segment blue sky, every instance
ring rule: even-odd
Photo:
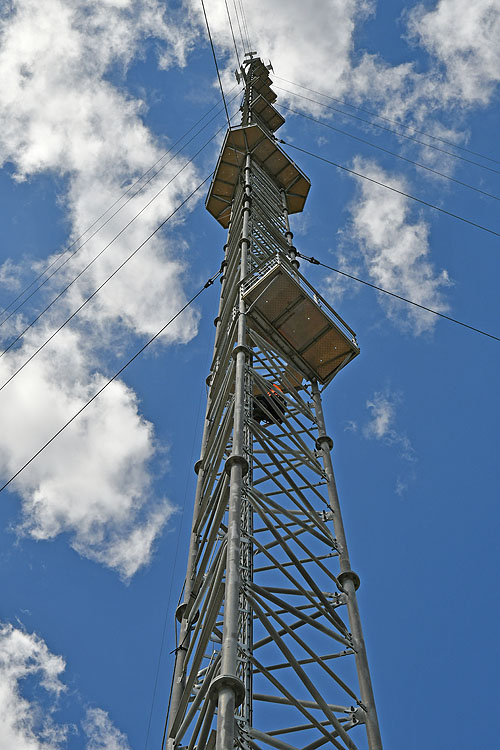
[[[216,284],[139,360],[2,494],[0,506],[0,750],[139,750],[159,747],[172,667],[173,615],[182,584],[208,371],[219,288]],[[327,388],[325,406],[353,565],[361,578],[360,603],[385,748],[490,747],[496,745],[495,710],[499,698],[496,571],[498,567],[498,343],[304,263],[301,269],[357,333],[362,354]],[[14,0],[0,13],[0,213],[1,217],[0,302],[5,307],[209,109],[216,118],[178,154],[163,158],[164,169],[0,328],[4,349],[225,123],[211,55],[196,0],[164,4],[153,0]],[[308,4],[279,0],[271,4],[256,0],[246,8],[252,46],[274,66],[278,102],[500,197],[500,164],[427,140],[485,166],[488,170],[372,127],[294,95],[293,91],[333,106],[337,103],[284,82],[281,78],[404,123],[500,161],[498,146],[500,3],[496,0],[445,0],[423,3],[316,0]],[[4,482],[220,267],[225,234],[203,208],[204,188],[1,393],[0,475]],[[499,238],[346,174],[299,152],[288,150],[313,183],[304,213],[292,219],[299,251],[499,336],[498,311]],[[285,140],[500,232],[498,202],[284,110],[288,121],[279,133]],[[213,169],[222,133],[195,158],[46,314],[0,360],[0,386],[32,353]],[[206,2],[227,93],[234,85],[234,51],[224,1]]]

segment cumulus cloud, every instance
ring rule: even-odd
[[[449,98],[453,97],[464,104],[487,104],[500,80],[500,48],[498,42],[500,38],[500,4],[498,0],[475,0],[471,2],[464,0],[439,0],[433,9],[420,4],[409,13],[409,31],[412,37],[444,67]]]
[[[64,0],[45,0],[43,4],[30,0],[15,0],[3,16],[0,29],[2,46],[0,67],[5,84],[1,111],[10,115],[2,124],[0,153],[3,159],[13,157],[19,179],[38,170],[54,168],[69,173],[83,170],[102,169],[105,161],[114,156],[122,169],[133,158],[138,169],[150,155],[152,144],[150,135],[137,118],[143,104],[126,96],[102,77],[114,65],[127,66],[136,55],[140,44],[148,35],[168,36],[168,28],[163,20],[159,3],[145,0],[75,2],[69,3]],[[120,160],[118,142],[112,155],[106,154],[106,144],[114,139],[124,146],[123,155]],[[136,154],[128,153],[132,144]]]
[[[81,723],[88,738],[86,748],[86,750],[130,750],[126,736],[116,728],[110,719],[108,713],[99,708],[87,709],[85,720]]]
[[[0,623],[0,750],[62,750],[67,747],[67,741],[70,735],[78,731],[75,726],[59,723],[54,718],[58,705],[58,697],[67,690],[61,678],[66,666],[64,659],[50,651],[43,639],[35,633],[28,633],[23,629]],[[81,724],[87,738],[86,750],[130,750],[126,736],[114,726],[107,712],[99,708],[89,708]],[[29,683],[29,698],[26,687]]]
[[[356,249],[356,259],[361,261],[363,270],[374,284],[438,311],[448,310],[442,291],[451,283],[446,270],[436,271],[430,260],[429,228],[427,222],[419,217],[415,218],[409,199],[368,181],[359,179],[357,195],[350,206],[349,237]],[[418,335],[434,328],[437,318],[431,314],[381,294],[378,299],[391,320],[401,327]],[[354,160],[353,169],[381,182],[387,183],[405,192],[410,192],[404,178],[386,172],[374,162],[359,157]],[[342,270],[346,270],[347,256],[344,252]],[[330,282],[338,285],[337,279],[332,275]],[[333,290],[339,293],[336,285]]]
[[[29,634],[10,625],[0,624],[0,750],[56,750],[64,744],[68,731],[68,727],[55,723],[52,714],[58,697],[65,689],[60,677],[65,668],[65,663],[62,657],[52,654],[42,639],[35,634]],[[26,698],[23,694],[23,684],[29,678],[33,681],[36,689],[31,691],[36,697]]]
[[[48,170],[69,177],[68,194],[60,197],[67,207],[72,227],[71,239],[78,238],[120,193],[122,184],[136,178],[161,156],[162,151],[140,118],[145,105],[111,84],[106,76],[113,66],[127,66],[140,51],[146,38],[153,34],[163,40],[169,37],[171,27],[163,18],[159,4],[150,0],[75,2],[53,0],[37,3],[30,0],[17,0],[1,24],[0,77],[7,82],[0,106],[0,162],[10,161],[15,165],[17,180]],[[184,300],[182,275],[186,264],[158,236],[141,252],[141,256],[118,276],[99,299],[91,315],[94,321],[97,308],[101,325],[119,320],[138,332],[151,334]],[[134,223],[85,275],[68,297],[68,307],[72,306],[104,279],[132,249],[138,245],[197,183],[193,166],[185,169],[173,183]],[[134,201],[130,202],[78,255],[66,268],[66,277],[71,278],[87,264],[184,164],[184,159],[174,158]],[[189,312],[168,334],[170,340],[191,338],[196,328],[196,316]]]
[[[68,533],[73,547],[81,554],[116,569],[123,578],[130,578],[140,566],[149,561],[155,540],[172,512],[172,507],[166,499],[153,501],[148,466],[155,452],[153,426],[140,415],[136,395],[122,381],[113,382],[93,404],[29,467],[20,475],[15,486],[21,496],[24,519],[21,530],[37,539],[51,539],[63,532]],[[44,350],[0,392],[0,402],[5,428],[0,441],[1,451],[0,465],[3,477],[11,475],[43,445],[106,381],[103,375],[92,371],[92,358],[85,349],[80,333],[66,329],[55,339],[53,348]],[[0,359],[0,376],[2,383],[35,343],[29,336],[23,347]]]
[[[26,180],[46,171],[64,178],[60,202],[66,208],[71,242],[83,233],[122,190],[160,158],[163,150],[141,119],[146,105],[110,81],[110,72],[125,69],[145,51],[145,43],[154,38],[160,49],[159,65],[185,64],[186,42],[181,42],[179,17],[155,0],[43,0],[14,0],[0,17],[0,78],[5,82],[0,108],[0,161],[14,166],[14,179]],[[152,424],[143,419],[135,393],[121,381],[117,381],[22,474],[14,486],[21,496],[23,517],[20,529],[34,538],[47,540],[65,532],[77,552],[114,569],[126,580],[151,559],[154,543],[173,510],[167,499],[154,497],[149,468],[157,448]],[[158,233],[55,340],[0,393],[4,423],[0,439],[0,470],[7,479],[107,381],[109,350],[156,332],[186,301],[184,286],[187,266],[180,247]],[[19,346],[0,359],[0,386],[84,299],[130,254],[199,182],[195,168],[190,164],[141,215],[22,340]],[[48,299],[92,260],[183,165],[185,157],[163,159],[164,170],[133,200],[124,209],[44,288]],[[197,312],[189,310],[162,336],[162,343],[189,341],[197,331]],[[21,259],[3,265],[0,281],[13,286]],[[24,326],[28,319],[19,312],[1,332],[9,336]]]

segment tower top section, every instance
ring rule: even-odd
[[[286,121],[273,105],[277,98],[269,73],[272,67],[264,64],[260,57],[256,57],[256,52],[247,53],[237,79],[245,84],[244,99],[241,107],[242,117],[240,126],[227,131],[206,201],[206,208],[225,229],[229,226],[231,207],[239,177],[246,155],[251,154],[252,158],[262,167],[285,195],[289,214],[302,212],[311,185],[310,180],[278,145],[274,133]]]

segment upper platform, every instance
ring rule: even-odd
[[[359,348],[353,331],[295,268],[281,255],[265,261],[242,281],[243,297],[248,306],[247,312],[250,323],[265,339],[276,345],[279,351],[283,351],[298,373],[308,380],[316,379],[322,384],[327,385],[336,374],[359,354]]]
[[[231,206],[241,169],[244,165],[246,154],[250,153],[257,162],[276,182],[286,192],[288,213],[302,212],[311,184],[307,177],[269,135],[257,123],[228,130],[225,138],[206,201],[206,208],[225,229],[229,226]]]

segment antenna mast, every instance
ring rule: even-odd
[[[313,750],[321,747],[382,749],[356,593],[360,580],[351,567],[331,459],[333,442],[327,433],[320,392],[359,352],[354,333],[300,273],[288,215],[302,211],[311,183],[278,145],[273,134],[285,121],[273,105],[276,98],[267,66],[252,52],[246,54],[240,73],[245,84],[241,126],[227,131],[205,206],[228,233],[212,363],[200,459],[195,466],[197,485],[183,602],[175,613],[180,626],[167,734],[167,750],[220,750],[274,748],[281,750]]]

